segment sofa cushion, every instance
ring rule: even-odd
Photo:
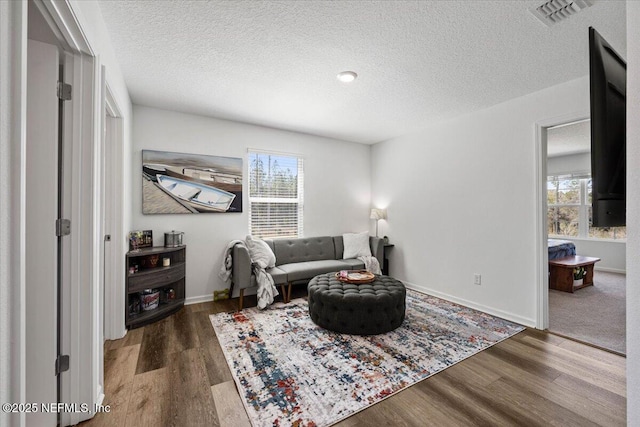
[[[289,282],[300,280],[310,279],[320,274],[347,269],[350,269],[349,265],[343,262],[343,260],[320,260],[316,261],[300,262],[295,263],[280,265],[277,267],[287,273],[287,278]]]
[[[271,275],[273,279],[275,284],[286,284],[288,281],[287,273],[281,269],[277,267],[273,267],[273,268],[266,269],[266,272],[270,274]]]
[[[252,262],[257,264],[263,268],[271,268],[275,266],[275,255],[268,244],[259,238],[254,238],[250,235],[246,236],[245,244],[248,250]]]
[[[343,246],[344,244],[343,258],[346,259],[356,258],[362,256],[371,256],[371,251],[369,241],[369,236],[367,231],[360,233],[348,233],[343,235]]]
[[[361,260],[354,258],[351,259],[345,259],[339,260],[343,263],[348,267],[342,269],[352,270],[365,269],[365,265]]]
[[[273,241],[276,258],[276,265],[279,266],[285,264],[297,263],[301,262],[321,260],[335,260],[335,251],[332,237],[314,237],[312,238],[280,239]]]

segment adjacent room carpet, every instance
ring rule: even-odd
[[[495,344],[523,330],[523,327],[505,320],[407,289],[407,305],[405,321],[397,330],[384,334],[365,337],[340,334],[322,329],[309,320],[307,301],[298,299],[286,304],[279,303],[264,311],[253,308],[239,312],[223,313],[209,316],[214,328],[250,419],[253,426],[328,426],[388,397],[397,392]]]
[[[549,331],[621,353],[626,355],[626,315],[626,276],[622,274],[594,271],[594,285],[578,290],[573,293],[551,290],[549,292]]]

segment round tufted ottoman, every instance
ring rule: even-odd
[[[308,300],[309,314],[313,322],[326,329],[342,333],[360,335],[370,335],[384,333],[395,329],[401,325],[405,316],[405,301],[406,291],[404,285],[398,280],[385,276],[377,276],[374,282],[367,284],[351,284],[338,281],[335,277],[335,273],[326,273],[315,277],[308,283]]]

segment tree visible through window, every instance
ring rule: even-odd
[[[592,181],[588,175],[568,175],[556,177],[548,176],[547,187],[548,219],[548,235],[553,236],[566,236],[586,238],[615,239],[626,239],[626,227],[610,227],[600,228],[592,227],[591,197],[592,191]]]
[[[303,227],[303,159],[296,156],[265,152],[249,151],[249,170],[250,234],[257,237],[302,237]]]

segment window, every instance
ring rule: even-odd
[[[548,177],[547,186],[548,218],[548,235],[553,236],[560,236],[603,239],[626,239],[626,227],[618,227],[596,228],[591,226],[592,220],[591,205],[592,181],[589,175],[581,175],[553,176]]]
[[[252,236],[263,238],[292,237],[301,237],[303,233],[303,189],[304,185],[303,170],[303,159],[293,155],[253,151],[249,150],[249,186],[250,218],[249,231]]]

